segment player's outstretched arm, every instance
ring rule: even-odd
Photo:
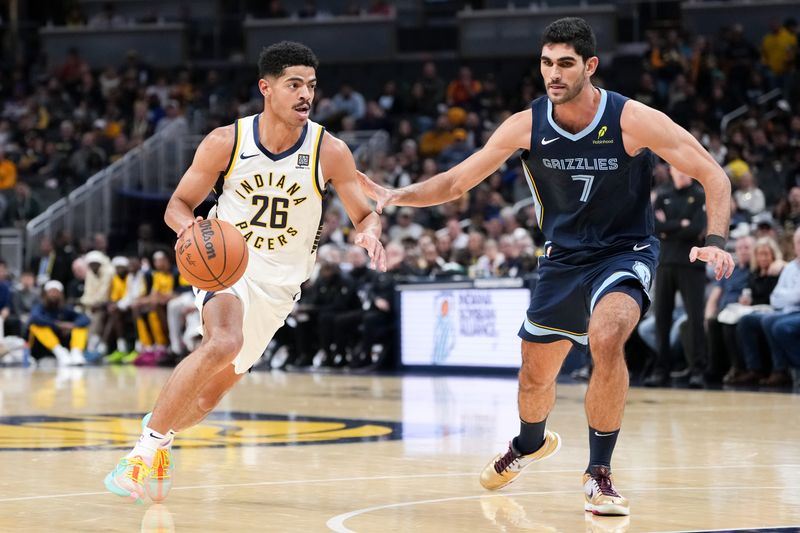
[[[178,238],[201,217],[194,217],[194,209],[204,201],[214,186],[220,174],[224,172],[229,163],[235,140],[235,133],[233,125],[217,128],[208,134],[197,148],[192,164],[182,177],[167,206],[164,217],[165,221],[176,233]]]
[[[723,250],[724,241],[727,237],[730,218],[730,201],[731,189],[730,182],[724,171],[696,139],[687,131],[675,123],[665,114],[630,99],[626,104],[621,117],[621,124],[624,134],[625,148],[628,153],[635,153],[645,148],[649,148],[672,166],[696,179],[703,186],[706,198],[707,220],[707,234],[723,238],[715,245],[691,248],[690,261],[701,260],[713,264],[717,279],[730,276],[735,265],[732,256]]]
[[[380,241],[382,227],[380,216],[372,210],[360,190],[356,176],[356,167],[351,151],[344,142],[326,133],[322,143],[320,155],[323,173],[333,185],[356,231],[354,243],[366,249],[371,261],[371,267],[377,270],[386,271],[386,261],[385,252]]]
[[[360,184],[365,193],[376,202],[376,211],[380,214],[385,206],[392,205],[420,207],[434,206],[457,199],[474,187],[497,169],[516,151],[522,149],[530,149],[532,114],[529,109],[513,115],[500,125],[487,142],[485,146],[459,164],[444,172],[435,175],[426,181],[398,189],[388,189],[374,183],[364,173],[358,172]]]

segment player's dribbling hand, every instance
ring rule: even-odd
[[[360,233],[355,236],[354,243],[357,245],[366,249],[370,258],[370,264],[371,268],[384,272],[386,271],[386,256],[385,251],[379,239],[367,233]]]
[[[376,212],[381,214],[384,207],[392,205],[393,196],[392,191],[375,183],[367,176],[363,173],[357,170],[357,175],[359,180],[359,184],[363,192],[370,198],[376,202]]]
[[[731,254],[715,246],[707,246],[703,247],[693,247],[690,252],[689,256],[690,262],[694,263],[697,259],[710,264],[714,267],[715,279],[719,281],[722,277],[729,278],[734,270],[735,264]]]
[[[194,225],[194,224],[203,220],[203,217],[197,216],[192,220],[183,225],[177,232],[177,240],[179,241],[185,232]],[[174,248],[177,250],[177,241]]]

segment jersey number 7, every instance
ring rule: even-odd
[[[580,199],[581,202],[586,202],[588,199],[594,179],[594,175],[572,175],[571,177],[573,181],[583,181],[584,185],[582,193]]]

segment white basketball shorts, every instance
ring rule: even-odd
[[[204,335],[202,318],[203,314],[203,305],[216,295],[223,294],[232,294],[238,298],[243,307],[243,346],[233,362],[237,374],[246,373],[262,355],[273,336],[284,323],[300,295],[300,287],[286,287],[274,286],[257,282],[245,275],[231,287],[222,291],[210,292],[194,288],[195,304],[200,311],[201,321],[199,334]]]

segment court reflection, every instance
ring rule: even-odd
[[[143,515],[141,523],[141,533],[171,533],[175,532],[175,526],[173,516],[166,505],[162,503],[152,504]]]
[[[495,495],[488,497],[480,498],[479,500],[483,516],[491,523],[496,531],[515,531],[519,530],[534,531],[545,533],[554,533],[562,531],[551,526],[536,522],[534,510],[526,511],[524,505],[512,497],[501,495]]]

